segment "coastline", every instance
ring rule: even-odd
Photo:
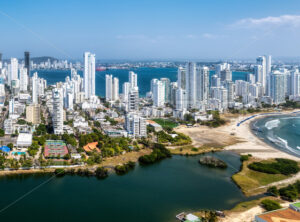
[[[250,154],[254,157],[260,159],[288,158],[293,160],[300,161],[300,157],[284,151],[283,150],[269,144],[260,138],[252,132],[251,126],[253,122],[259,120],[257,119],[265,118],[269,116],[289,115],[300,110],[296,109],[294,110],[286,111],[265,115],[258,115],[254,117],[250,120],[244,122],[238,126],[236,125],[243,120],[254,115],[247,115],[238,117],[235,121],[232,122],[232,132],[234,132],[237,137],[244,141],[244,142],[237,144],[231,145],[224,148],[226,150],[230,150],[238,153],[243,155]]]

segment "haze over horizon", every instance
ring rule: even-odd
[[[142,2],[137,0],[125,1],[118,0],[112,1],[98,1],[94,0],[78,1],[29,1],[13,0],[0,3],[0,25],[2,29],[0,52],[3,52],[4,58],[15,57],[22,58],[24,51],[29,50],[33,57],[49,55],[57,58],[76,59],[81,59],[84,51],[90,51],[96,54],[97,59],[145,60],[150,59],[221,59],[254,58],[259,55],[266,54],[271,54],[275,57],[299,57],[300,11],[300,2],[295,0],[285,2],[277,0],[254,1],[241,3],[237,0],[200,2],[195,0],[185,1],[174,0],[170,1],[147,0]]]

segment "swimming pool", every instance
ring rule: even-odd
[[[18,152],[14,151],[13,150],[12,155],[18,154],[16,155],[25,155],[27,153],[23,152],[17,151]]]

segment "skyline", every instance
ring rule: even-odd
[[[126,3],[118,0],[113,2],[88,0],[83,3],[79,1],[24,2],[19,0],[0,3],[0,25],[5,34],[0,37],[4,43],[0,49],[5,58],[14,57],[22,58],[24,51],[30,51],[33,57],[49,55],[62,59],[82,59],[83,51],[90,51],[96,54],[97,59],[127,59],[136,60],[159,59],[230,59],[255,57],[260,54],[271,54],[275,57],[299,57],[297,46],[300,22],[299,1],[291,1],[284,3],[277,1],[253,1],[240,4],[234,0],[224,2],[220,1],[202,2],[192,0],[188,3],[181,1],[168,1],[160,2],[156,0],[139,2],[135,0]]]

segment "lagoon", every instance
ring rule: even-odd
[[[230,152],[219,152],[212,154],[204,154],[216,156],[230,165],[227,169],[215,169],[200,165],[198,161],[200,156],[184,156],[174,155],[173,157],[148,166],[138,166],[127,174],[122,176],[111,174],[108,178],[101,180],[92,177],[66,176],[57,178],[50,175],[28,175],[8,176],[0,178],[0,215],[1,221],[41,221],[45,222],[60,221],[106,221],[115,222],[120,221],[129,222],[151,222],[155,221],[162,222],[176,222],[175,215],[183,211],[191,212],[203,209],[230,209],[240,202],[248,200],[234,183],[231,179],[232,175],[237,172],[241,164],[238,155]],[[36,187],[37,189],[6,209],[1,211],[7,206]]]

